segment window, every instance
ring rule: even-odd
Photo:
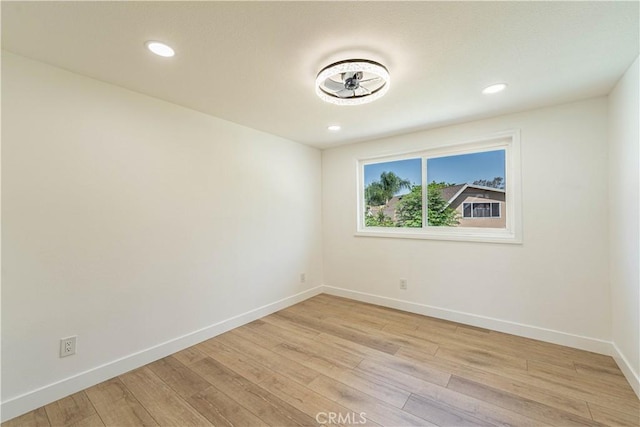
[[[365,206],[365,227],[409,227],[418,228],[422,226],[422,213],[421,174],[422,160],[417,158],[377,163],[364,165],[365,186],[364,190]]]
[[[487,203],[481,202],[483,203],[463,203],[463,218],[500,218],[500,203],[493,202]]]
[[[365,236],[419,238],[519,243],[520,239],[519,140],[517,131],[504,134],[470,143],[440,147],[413,153],[359,160],[358,222],[357,235]]]

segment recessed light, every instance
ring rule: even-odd
[[[331,125],[327,127],[328,130],[334,132],[341,130],[341,126],[339,125]]]
[[[482,90],[483,95],[484,94],[494,94],[503,91],[507,86],[507,84],[503,83],[497,83],[499,84],[494,84],[487,87]]]
[[[145,44],[148,49],[153,53],[159,56],[166,57],[172,57],[175,55],[175,51],[169,46],[161,42],[155,41],[147,41]]]

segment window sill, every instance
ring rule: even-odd
[[[372,228],[363,229],[356,231],[355,237],[374,237],[389,238],[412,239],[436,240],[493,243],[516,244],[522,244],[522,239],[513,232],[506,230],[495,230],[487,231],[487,229],[478,228],[454,229],[439,230],[417,229],[401,229],[395,228],[391,229],[371,227]]]

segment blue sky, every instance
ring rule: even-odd
[[[460,184],[467,183],[471,183],[477,180],[484,179],[491,180],[496,177],[505,177],[505,150],[492,151],[428,159],[427,162],[427,182],[442,182]]]
[[[481,179],[491,180],[495,177],[505,177],[505,150],[500,150],[427,159],[427,182],[445,182],[455,184],[469,183]],[[414,184],[421,184],[421,158],[411,159],[365,165],[364,169],[365,181],[365,186],[379,179],[381,173],[386,171],[393,172],[402,178],[407,179]],[[403,190],[398,194],[404,194],[409,190]]]

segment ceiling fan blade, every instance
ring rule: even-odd
[[[341,98],[347,98],[352,97],[355,95],[354,91],[345,89],[343,87],[343,90],[336,92],[335,95]]]
[[[329,78],[322,82],[324,86],[331,91],[340,91],[344,89],[345,89],[345,87],[343,83],[339,82],[337,82]]]
[[[379,77],[374,77],[372,78],[367,79],[358,81],[361,83],[370,82],[382,79]]]

